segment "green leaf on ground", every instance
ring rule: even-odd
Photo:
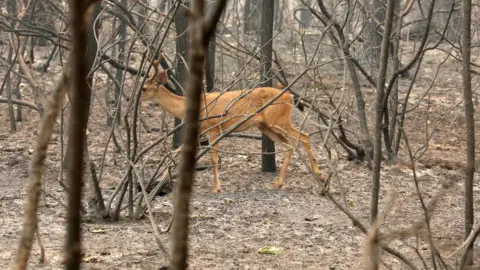
[[[259,254],[268,254],[277,255],[281,253],[282,249],[280,247],[272,246],[267,246],[260,248],[258,251]]]

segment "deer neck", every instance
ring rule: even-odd
[[[178,95],[177,95],[173,93],[163,86],[159,86],[156,96],[156,101],[169,113],[173,115],[178,118],[182,119],[184,117],[185,111],[185,97]]]

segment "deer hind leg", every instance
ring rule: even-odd
[[[218,168],[218,151],[219,145],[218,143],[210,149],[211,158],[211,162],[213,173],[213,192],[217,193],[218,192],[220,191],[220,184]],[[210,133],[209,139],[210,143],[214,141],[218,136],[218,134],[215,130]]]
[[[270,128],[266,126],[260,126],[259,129],[263,133],[279,145],[283,146],[286,150],[284,154],[283,164],[278,177],[273,183],[273,187],[278,188],[282,187],[284,185],[288,167],[290,162],[293,151],[293,147],[290,141],[282,134],[277,132]]]
[[[287,132],[289,137],[294,141],[299,140],[303,145],[306,151],[311,165],[311,169],[312,171],[318,178],[321,182],[324,182],[324,179],[320,170],[318,167],[317,161],[313,152],[311,148],[310,139],[309,135],[299,131],[294,127],[293,126],[289,126],[285,131]]]

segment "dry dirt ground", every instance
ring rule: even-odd
[[[261,159],[259,154],[242,155],[241,153],[259,153],[260,141],[230,137],[222,143],[224,150],[230,152],[221,154],[223,165],[220,170],[223,192],[213,195],[211,169],[197,173],[192,202],[189,263],[191,269],[360,269],[365,237],[346,215],[339,211],[329,199],[320,195],[321,188],[307,170],[304,151],[294,154],[289,170],[286,186],[279,190],[271,189],[269,185],[274,179],[275,173],[261,173]],[[439,201],[430,219],[434,243],[445,258],[463,242],[463,172],[460,166],[451,167],[437,160],[453,161],[461,165],[465,158],[465,139],[461,81],[457,65],[450,62],[444,64],[437,78],[433,75],[438,62],[436,53],[426,56],[426,65],[414,88],[409,106],[414,107],[433,82],[431,92],[408,117],[405,130],[413,150],[420,148],[426,141],[425,130],[435,130],[429,142],[428,150],[422,158],[429,166],[419,165],[416,172],[421,192],[427,204],[448,180],[457,182]],[[38,113],[24,109],[24,122],[18,124],[18,132],[9,132],[8,110],[6,104],[0,104],[0,266],[10,266],[18,244],[31,151],[34,147]],[[130,220],[123,216],[120,221],[100,221],[85,223],[83,227],[84,245],[84,269],[156,269],[165,264],[165,258],[156,246],[149,220]],[[391,193],[395,199],[381,228],[383,232],[406,227],[423,218],[411,171],[406,167],[385,164],[382,169],[382,182],[380,211],[385,210],[385,202]],[[39,248],[35,242],[30,262],[31,269],[62,269],[65,223],[65,209],[54,200],[48,197],[48,207],[42,206],[38,209],[40,237],[45,248],[46,262],[39,265]],[[371,181],[371,172],[365,163],[350,162],[341,157],[337,168],[350,210],[363,224],[368,224]],[[104,114],[98,100],[103,100],[102,93],[98,93],[89,126],[89,142],[92,160],[99,164],[107,136]],[[415,254],[415,247],[425,259],[427,265],[431,265],[425,231],[421,230],[417,234],[388,244],[403,253],[421,269],[423,260]],[[63,202],[66,196],[57,182],[60,162],[59,150],[60,144],[58,133],[52,140],[46,164],[45,180],[48,192]],[[126,164],[117,156],[118,168],[114,164],[114,160],[109,149],[102,186],[104,190],[113,189],[120,180]],[[156,198],[153,204],[153,214],[161,229],[165,230],[171,217],[172,206],[171,197],[165,196]],[[313,135],[312,144],[322,169],[327,170],[325,154],[320,148],[321,137]],[[370,122],[373,122],[374,89],[364,89]],[[390,269],[408,269],[391,255],[384,254],[383,260]],[[259,254],[258,250],[266,246],[278,247],[281,253],[274,255]],[[474,192],[475,206],[479,205],[480,191],[477,174],[475,174]],[[340,199],[340,185],[334,181],[331,192]],[[146,111],[157,120],[160,112],[155,108]],[[169,232],[161,236],[164,244],[170,247]],[[159,133],[144,135],[144,141],[153,140]],[[406,89],[409,81],[401,80],[402,89]],[[316,128],[307,124],[306,131],[313,132]],[[295,112],[296,123],[303,116]],[[456,256],[445,261],[453,262]],[[277,168],[281,160],[277,156]],[[50,74],[60,71],[53,69]],[[475,116],[480,119],[478,111]]]

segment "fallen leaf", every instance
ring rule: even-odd
[[[260,248],[258,251],[259,254],[269,254],[276,255],[280,254],[282,250],[281,249],[280,247],[272,246],[267,246]]]
[[[99,260],[96,256],[90,255],[85,255],[87,256],[83,256],[82,259],[83,262],[88,263],[99,262]]]
[[[98,228],[91,230],[92,233],[99,234],[105,234],[106,232],[106,230],[102,228]]]

